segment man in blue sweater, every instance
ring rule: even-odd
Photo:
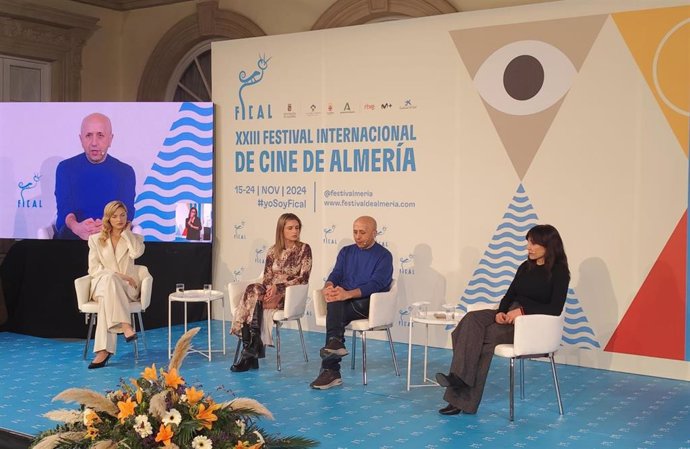
[[[78,239],[87,240],[90,235],[100,232],[104,207],[110,201],[119,200],[126,204],[129,217],[134,217],[135,181],[135,174],[132,167],[107,154],[113,138],[112,127],[109,117],[99,113],[93,113],[83,119],[81,128],[80,139],[84,152],[78,155],[60,162],[56,170],[56,181],[55,192],[57,207],[56,234],[54,238],[61,239]]]
[[[329,276],[323,289],[324,298],[327,304],[326,329],[326,345],[320,351],[322,362],[320,375],[309,385],[316,389],[326,389],[342,384],[340,372],[340,362],[342,357],[349,354],[344,345],[345,339],[345,328],[352,320],[368,318],[370,294],[389,290],[392,279],[393,266],[391,253],[375,241],[377,230],[377,223],[371,216],[358,217],[353,224],[353,237],[356,243],[342,248],[338,254],[335,266]]]

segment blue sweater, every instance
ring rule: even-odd
[[[59,232],[65,225],[65,218],[70,213],[74,213],[78,222],[90,218],[102,218],[105,206],[109,201],[120,200],[126,205],[128,218],[131,221],[135,213],[134,205],[135,193],[135,174],[132,167],[109,155],[102,163],[94,164],[89,161],[84,152],[59,163],[56,170],[56,179],[55,192],[57,207],[57,214],[56,227]]]
[[[388,250],[376,242],[370,249],[361,249],[355,244],[343,247],[338,254],[335,266],[327,280],[347,290],[360,289],[362,297],[367,297],[376,292],[388,291],[391,283],[393,270],[392,255]]]

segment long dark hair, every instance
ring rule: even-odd
[[[533,227],[527,232],[526,239],[535,244],[541,245],[546,249],[545,258],[545,265],[548,270],[549,274],[551,274],[554,266],[558,264],[564,266],[569,275],[569,270],[567,258],[561,236],[555,227],[551,225],[546,224],[542,225],[537,225]],[[536,261],[529,261],[531,262],[536,265]]]

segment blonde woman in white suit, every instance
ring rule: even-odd
[[[104,367],[113,353],[115,352],[118,333],[123,333],[128,344],[136,339],[137,335],[130,322],[128,303],[138,300],[140,284],[133,261],[144,253],[143,236],[131,232],[131,223],[127,220],[127,208],[122,201],[111,201],[105,206],[101,232],[90,236],[88,240],[89,252],[89,265],[88,272],[91,277],[91,299],[99,304],[95,336],[94,352],[96,356],[87,368],[92,369]]]

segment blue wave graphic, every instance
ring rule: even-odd
[[[213,130],[213,122],[200,122],[190,117],[184,117],[172,123],[171,130],[174,130],[181,127],[186,126],[192,127],[198,129],[198,130],[207,132]]]
[[[509,222],[504,222],[499,225],[498,230],[509,229],[525,234],[526,234],[528,230],[532,228],[536,223],[528,223],[520,226]]]
[[[528,204],[524,206],[519,206],[514,204],[510,204],[508,207],[509,210],[512,210],[517,212],[522,213],[532,210],[533,210],[533,206],[530,204]]]
[[[521,262],[525,260],[525,258],[524,249],[522,249],[520,254],[516,254],[516,251],[510,251],[508,250],[497,253],[489,252],[485,252],[485,257],[489,258],[493,260],[504,258],[509,258]]]
[[[159,153],[158,158],[163,161],[172,161],[182,156],[190,156],[199,160],[204,161],[213,161],[213,153],[211,152],[211,148],[206,149],[203,152],[189,147],[183,147],[174,151],[165,153]]]
[[[151,220],[146,220],[139,224],[144,229],[152,229],[161,233],[162,234],[174,234],[176,230],[176,226],[165,226]]]
[[[175,218],[175,211],[162,211],[152,206],[145,206],[136,209],[137,215],[142,216],[148,214],[155,215],[163,219],[169,220]]]
[[[512,268],[513,270],[512,274],[514,275],[519,265],[513,262],[509,261],[505,261],[497,263],[493,263],[486,260],[482,260],[481,262],[480,260],[480,265],[488,266],[492,268]]]
[[[528,197],[520,197],[514,196],[512,200],[516,203],[526,203],[530,200],[529,199]]]
[[[191,111],[197,114],[202,116],[209,117],[213,115],[213,106],[207,107],[202,107],[195,103],[187,102],[182,104],[180,108],[180,112]]]
[[[489,279],[483,278],[475,278],[470,281],[468,285],[471,286],[478,285],[476,284],[488,285],[492,287],[505,287],[509,286],[512,281],[513,280],[507,279],[500,281],[493,281]]]
[[[525,235],[524,233],[518,234],[519,233],[506,232],[502,232],[504,233],[499,233],[494,235],[493,240],[494,241],[507,238],[512,239],[516,241],[523,241],[523,243],[525,239]]]
[[[569,345],[580,347],[584,349],[593,349],[589,347],[600,348],[600,344],[596,341],[588,337],[570,338],[563,336],[562,341]]]
[[[171,190],[178,187],[182,185],[195,187],[200,190],[206,190],[210,191],[212,188],[212,182],[202,182],[197,180],[190,177],[183,177],[173,182],[169,182],[161,181],[152,176],[148,176],[145,182],[146,185],[150,185],[158,187],[164,190]]]
[[[163,167],[155,163],[152,165],[152,170],[163,175],[168,176],[173,175],[180,171],[191,171],[197,174],[202,177],[212,176],[213,170],[211,167],[199,167],[189,162],[184,162],[179,164],[172,167]]]
[[[565,319],[565,323],[569,325],[573,325],[581,323],[588,323],[588,321],[586,317],[585,316],[581,316],[576,318],[570,318],[566,316]]]
[[[171,197],[164,197],[154,192],[148,191],[138,195],[137,201],[150,200],[154,200],[158,201],[162,204],[167,205],[175,204],[182,201],[188,201],[200,203],[210,203],[212,199],[210,192],[209,191],[209,196],[200,196],[190,192],[183,192]]]
[[[478,288],[467,288],[465,291],[465,295],[473,295],[479,293],[486,294],[484,295],[492,296],[497,295],[504,296],[508,289],[494,290],[483,287]]]
[[[171,146],[176,144],[180,142],[185,142],[190,141],[202,146],[211,146],[213,142],[213,137],[206,137],[198,136],[194,134],[187,132],[183,132],[178,135],[166,138],[164,141],[163,145],[167,146]]]
[[[565,307],[566,313],[572,315],[583,313],[583,309],[580,307],[571,308],[569,307]]]
[[[490,243],[489,245],[489,249],[494,250],[498,250],[507,247],[515,251],[519,251],[521,252],[525,251],[526,247],[527,246],[523,243],[517,244],[510,242],[507,241],[500,244]]]
[[[515,272],[510,270],[504,270],[497,272],[492,272],[483,268],[479,268],[474,272],[474,276],[483,275],[490,277],[496,278],[504,276],[513,276]]]
[[[572,335],[580,333],[592,333],[592,329],[588,326],[574,327],[565,326],[567,327],[564,327],[564,332]]]
[[[528,219],[532,219],[536,221],[538,218],[536,214],[534,213],[530,213],[523,216],[519,216],[512,213],[507,213],[504,215],[504,219],[507,218],[512,219],[518,221],[523,221]]]

